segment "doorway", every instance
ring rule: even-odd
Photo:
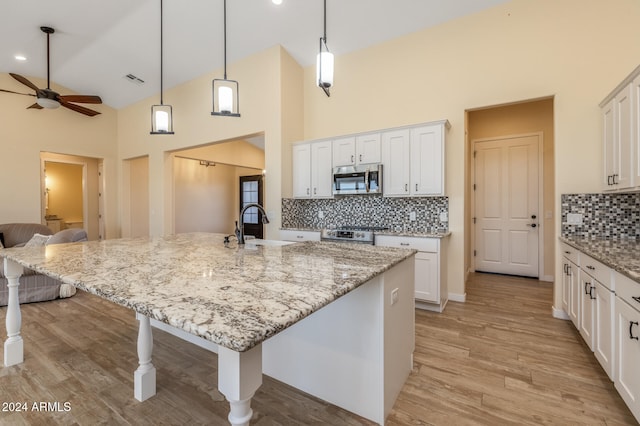
[[[248,204],[256,203],[263,207],[263,182],[262,175],[254,175],[250,176],[241,176],[239,185],[240,191],[239,197],[240,201],[240,212]],[[252,235],[259,239],[264,239],[263,214],[255,207],[250,207],[245,212],[243,216],[243,231],[244,235]]]
[[[474,255],[476,271],[535,277],[539,277],[539,216],[542,209],[539,179],[542,168],[539,149],[542,145],[542,133],[473,141],[474,155],[474,208],[475,242]]]

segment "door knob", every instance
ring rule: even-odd
[[[534,213],[532,216],[531,214],[531,219],[536,219],[537,217]]]
[[[531,223],[533,224],[527,224],[527,226],[534,228],[538,227],[537,226],[537,224],[535,223]]]

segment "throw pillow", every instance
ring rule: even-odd
[[[29,247],[44,246],[48,241],[51,236],[49,235],[44,235],[36,233],[33,236],[24,246],[25,247]]]

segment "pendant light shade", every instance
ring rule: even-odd
[[[226,0],[223,0],[224,30],[224,79],[214,79],[212,83],[213,99],[213,110],[211,114],[225,116],[240,117],[239,108],[239,86],[237,81],[227,79],[226,58]]]
[[[319,45],[319,52],[317,56],[316,71],[316,79],[318,87],[322,88],[326,95],[329,97],[330,93],[329,89],[333,86],[334,74],[334,55],[329,50],[326,43],[326,0],[324,0],[324,35],[320,38]]]
[[[160,0],[160,105],[153,105],[151,109],[151,130],[150,134],[154,135],[161,134],[174,134],[173,129],[172,106],[163,104],[163,0]]]

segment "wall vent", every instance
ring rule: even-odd
[[[145,83],[144,80],[143,80],[136,76],[132,74],[128,74],[123,77],[135,84],[140,85],[141,85]]]

